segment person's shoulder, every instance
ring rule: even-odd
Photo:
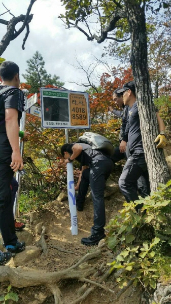
[[[138,111],[138,108],[137,101],[135,101],[132,107],[132,108],[134,111]]]
[[[11,86],[6,85],[4,86],[0,86],[0,95],[2,95],[6,97],[10,96],[11,95],[16,95],[21,97],[22,98],[24,97],[24,93],[18,88]]]

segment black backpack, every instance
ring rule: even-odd
[[[84,143],[88,144],[93,148],[91,149],[100,150],[104,153],[110,156],[113,154],[114,150],[113,144],[105,137],[99,134],[92,132],[86,132],[81,136],[80,136],[77,142],[78,143]]]

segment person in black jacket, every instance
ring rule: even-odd
[[[119,146],[114,149],[114,152],[111,158],[114,164],[119,161],[123,159],[127,159],[129,156],[129,148],[127,142],[127,136],[125,133],[126,126],[128,117],[128,106],[124,106],[123,99],[123,94],[117,92],[121,89],[117,88],[113,93],[113,100],[120,110],[116,110],[113,106],[109,106],[108,110],[116,116],[116,117],[121,118],[122,122],[120,130],[119,139]],[[79,177],[75,190],[79,192],[77,193],[76,198],[76,202],[77,210],[79,211],[83,211],[85,199],[88,191],[89,185],[89,175],[90,171],[88,167],[83,171],[82,171]],[[143,177],[145,176],[140,176],[137,182],[137,190],[139,194],[141,197],[145,197],[150,194],[150,189],[149,182]]]
[[[19,74],[19,67],[14,62],[6,61],[1,64],[0,69],[0,75],[4,84],[0,86],[0,228],[5,247],[8,251],[12,253],[16,253],[21,251],[25,249],[25,242],[19,242],[15,230],[13,210],[12,195],[10,186],[14,172],[18,171],[23,169],[23,161],[22,157],[20,153],[19,140],[19,124],[22,113],[24,109],[24,96],[23,92],[19,88],[20,83]],[[0,264],[3,259],[1,252],[0,254]]]
[[[111,106],[109,106],[108,110],[112,112],[113,114],[122,119],[122,123],[120,131],[119,139],[120,145],[114,149],[114,152],[111,158],[114,164],[119,161],[126,158],[126,145],[127,143],[125,142],[124,133],[127,121],[127,117],[128,107],[124,107],[123,102],[122,94],[117,93],[118,89],[113,92],[113,101],[116,103],[120,110],[116,110]],[[89,186],[89,175],[90,171],[87,167],[84,171],[82,171],[80,175],[76,187],[75,185],[75,190],[79,192],[77,193],[76,197],[76,201],[77,209],[79,211],[83,211],[84,204],[86,195],[87,195],[88,190]]]
[[[138,200],[137,185],[137,181],[141,175],[145,179],[147,186],[149,183],[149,179],[147,165],[145,159],[144,151],[142,141],[140,123],[138,109],[136,98],[135,84],[134,81],[130,81],[123,86],[118,92],[123,94],[123,99],[124,105],[129,107],[128,115],[128,119],[125,132],[126,140],[129,146],[129,150],[130,154],[124,167],[121,175],[119,179],[119,186],[122,193],[124,195],[127,202]],[[156,138],[155,142],[159,140],[157,148],[161,148],[165,147],[166,143],[165,134],[164,136],[165,127],[163,122],[158,112],[156,113],[159,126],[160,135]],[[137,211],[142,208],[142,204],[136,206]]]
[[[112,171],[113,167],[113,163],[111,159],[99,150],[92,149],[90,145],[82,143],[73,143],[71,144],[64,144],[61,148],[61,153],[64,158],[66,163],[71,162],[76,159],[81,165],[83,171],[89,166],[89,174],[91,191],[94,209],[94,224],[91,229],[91,235],[86,238],[82,238],[81,243],[88,246],[96,245],[99,241],[105,237],[104,229],[105,223],[105,213],[104,194],[105,184],[106,180],[109,176]]]

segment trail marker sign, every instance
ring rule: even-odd
[[[41,99],[42,121],[42,127],[47,128],[63,128],[68,129],[66,128],[73,129],[71,128],[78,129],[87,129],[90,127],[89,116],[89,106],[88,93],[65,90],[53,89],[45,88],[41,88],[40,93]]]
[[[27,98],[27,102],[26,105],[25,110],[27,110],[36,103],[37,103],[37,93],[36,93],[28,99]]]

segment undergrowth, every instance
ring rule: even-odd
[[[160,185],[158,190],[145,199],[141,198],[138,201],[129,203],[124,203],[124,208],[120,210],[120,214],[110,221],[106,229],[108,233],[107,238],[108,246],[114,253],[114,258],[113,262],[109,264],[111,267],[110,272],[116,272],[117,282],[121,288],[125,287],[131,281],[135,286],[140,283],[147,291],[155,289],[158,281],[161,276],[166,278],[170,275],[171,267],[171,180],[165,185]],[[139,214],[135,210],[135,206],[143,202],[143,207]]]

